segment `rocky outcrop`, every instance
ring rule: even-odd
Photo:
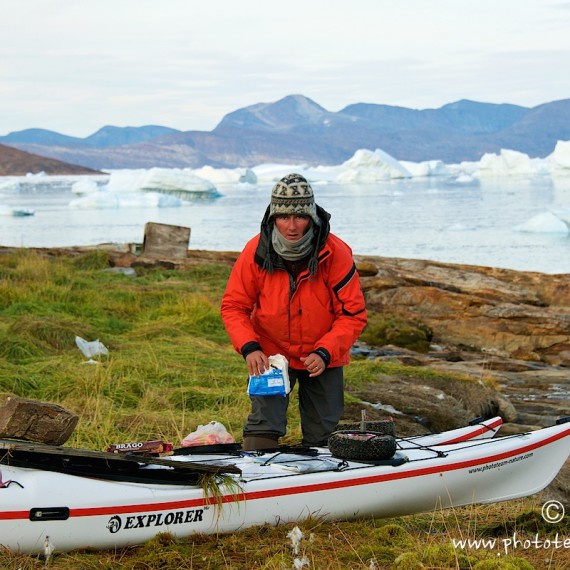
[[[74,164],[70,164],[56,159],[29,153],[12,147],[0,144],[0,176],[24,176],[29,173],[36,174],[42,172],[52,175],[98,174],[102,172]]]
[[[499,414],[507,424],[501,429],[502,434],[524,432],[552,425],[560,418],[570,416],[570,380],[567,368],[540,363],[488,355],[473,351],[463,351],[435,344],[426,354],[395,346],[372,347],[360,342],[353,349],[353,356],[418,368],[417,375],[407,369],[405,374],[381,374],[367,387],[355,389],[348,387],[348,392],[360,402],[348,406],[344,413],[355,422],[361,409],[367,410],[373,420],[394,413],[389,407],[396,408],[400,432],[406,435],[422,433],[420,425],[430,432],[436,424],[438,429],[451,429],[478,416],[489,418]],[[436,375],[425,374],[426,370],[435,371]]]
[[[517,422],[518,414],[511,402],[502,394],[480,382],[466,378],[428,378],[418,372],[417,377],[410,373],[405,376],[394,376],[383,374],[374,381],[357,389],[349,387],[347,391],[351,394],[351,403],[346,406],[344,420],[356,421],[363,410],[369,422],[390,417],[394,419],[398,435],[403,436],[437,433],[465,426],[472,420],[479,417],[488,418],[501,416],[505,422]],[[524,431],[517,426],[516,431]]]
[[[570,367],[570,275],[551,275],[485,267],[447,264],[430,261],[358,256],[357,263],[369,310],[396,315],[428,326],[433,333],[433,341],[498,356],[546,363],[552,365]]]

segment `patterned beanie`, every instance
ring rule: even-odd
[[[284,177],[273,187],[270,206],[270,216],[281,215],[305,215],[311,217],[315,224],[319,225],[320,221],[317,214],[313,191],[308,181],[299,174],[293,173]]]

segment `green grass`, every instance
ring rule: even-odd
[[[103,271],[109,266],[105,252],[94,252],[74,257],[46,257],[27,250],[0,255],[0,404],[7,395],[57,403],[79,415],[78,427],[66,445],[101,450],[112,443],[161,438],[176,444],[199,425],[214,420],[221,421],[239,442],[244,420],[249,411],[244,360],[231,348],[219,315],[220,300],[230,270],[226,265],[206,264],[175,271],[139,269],[136,277]],[[325,569],[416,568],[527,568],[531,567],[570,568],[570,560],[564,552],[525,551],[499,555],[472,549],[464,552],[453,548],[451,538],[507,535],[517,529],[531,537],[536,528],[527,522],[540,516],[540,506],[532,498],[501,505],[452,510],[395,519],[335,523],[312,519],[299,525],[304,534],[299,555],[294,556],[287,534],[294,525],[256,528],[230,535],[200,536],[180,540],[164,534],[140,547],[100,553],[83,552],[57,553],[48,566],[55,569],[272,569],[292,568],[296,557],[307,561],[305,568]],[[350,390],[382,379],[383,375],[419,376],[445,378],[445,373],[362,359],[346,367],[347,401],[351,401]],[[44,567],[44,561],[34,556],[18,556],[0,549],[0,568],[25,570]],[[75,344],[75,335],[90,340],[99,339],[110,352],[90,365]],[[297,443],[301,439],[295,395],[289,412],[289,431],[284,443]],[[557,530],[569,534],[567,526]]]

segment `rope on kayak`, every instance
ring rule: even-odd
[[[18,482],[14,480],[10,480],[4,481],[2,479],[2,474],[0,470],[0,489],[4,488],[8,488],[11,484],[15,484],[22,488],[22,489],[25,487]]]
[[[449,455],[449,451],[453,452],[459,450],[463,450],[490,444],[492,442],[501,441],[505,441],[509,439],[518,438],[528,434],[530,432],[526,432],[522,433],[512,434],[492,439],[468,440],[462,443],[464,445],[452,444],[454,449],[445,451],[436,449],[432,446],[426,446],[419,444],[417,444],[411,440],[406,442],[416,445],[415,449],[433,452],[437,457],[445,457]],[[424,458],[411,459],[410,462],[422,461],[427,459],[431,459],[431,457]],[[398,443],[400,450],[404,451],[407,449],[399,446],[401,439]]]
[[[447,455],[446,453],[438,449],[434,449],[434,447],[420,444],[410,440],[410,441],[406,440],[407,443],[416,446],[412,448],[407,448],[402,446],[401,442],[397,440],[398,449],[401,451],[405,451],[411,449],[417,450],[428,451],[434,453],[438,457],[446,457]],[[418,461],[423,459],[414,459],[409,461]],[[425,459],[432,459],[432,457],[427,458],[422,458]]]

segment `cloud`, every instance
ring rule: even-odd
[[[127,125],[160,124],[182,129],[210,130],[229,112],[246,105],[273,101],[292,93],[302,93],[332,111],[360,101],[424,108],[434,107],[462,98],[533,105],[568,96],[568,82],[563,71],[568,67],[567,32],[570,22],[570,3],[538,0],[479,0],[475,2],[408,0],[399,3],[389,0],[289,0],[286,4],[259,0],[214,0],[205,4],[183,0],[77,0],[44,0],[32,3],[19,0],[4,0],[0,34],[0,70],[3,80],[0,90],[0,102],[6,118],[2,126],[8,131],[38,126],[84,137],[105,124]]]

